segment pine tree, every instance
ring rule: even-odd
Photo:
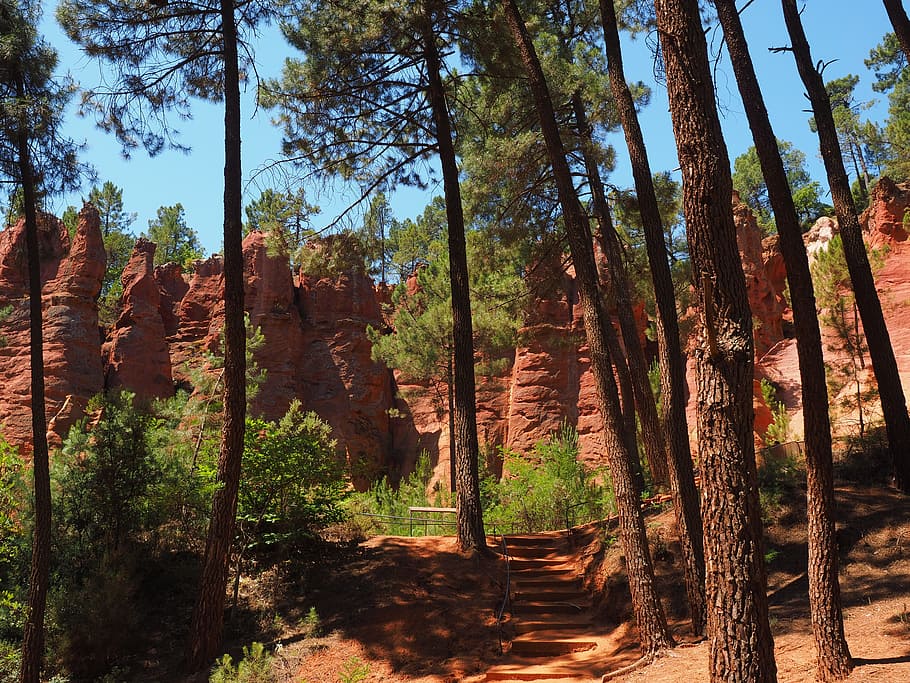
[[[461,549],[487,551],[480,505],[472,322],[465,238],[465,222],[450,110],[452,106],[445,59],[452,49],[455,11],[460,3],[441,0],[425,0],[405,6],[384,0],[366,2],[310,0],[296,8],[296,22],[284,28],[290,43],[304,52],[305,60],[287,59],[281,81],[269,83],[262,97],[267,106],[281,107],[280,120],[286,129],[285,152],[296,161],[323,174],[359,179],[363,186],[362,199],[379,187],[423,183],[417,164],[434,155],[441,165],[447,222],[453,328],[454,430],[457,477],[456,501],[458,541]]]
[[[223,216],[225,331],[224,416],[212,512],[199,590],[190,629],[187,653],[187,667],[195,672],[209,665],[217,653],[221,639],[229,554],[232,543],[245,430],[245,343],[242,238],[242,189],[240,91],[241,73],[255,73],[249,36],[254,34],[257,26],[275,15],[276,5],[259,0],[237,3],[228,0],[172,1],[145,4],[122,0],[89,4],[66,0],[58,7],[57,16],[66,33],[90,55],[107,63],[111,71],[111,87],[100,86],[83,96],[83,112],[95,115],[97,124],[116,135],[127,152],[141,145],[152,155],[168,146],[180,148],[168,115],[188,116],[191,97],[224,103],[224,197]]]
[[[631,162],[655,296],[657,312],[657,327],[663,420],[668,444],[668,468],[675,501],[674,511],[685,563],[686,586],[693,631],[697,634],[703,633],[706,618],[704,548],[699,502],[690,452],[685,410],[686,387],[684,357],[681,348],[673,280],[666,254],[663,222],[645,145],[633,98],[624,73],[616,13],[612,0],[601,0],[600,7],[610,81],[616,108],[624,131]]]
[[[552,166],[573,261],[578,279],[586,332],[601,413],[604,423],[608,458],[619,515],[619,534],[644,656],[651,657],[674,644],[654,584],[653,571],[628,449],[622,438],[621,418],[618,398],[610,364],[610,357],[605,338],[605,328],[611,324],[606,315],[599,286],[589,222],[577,197],[545,78],[530,35],[514,0],[504,0],[503,7],[508,25],[526,71],[526,77],[537,108],[541,129]]]
[[[703,325],[697,356],[698,451],[702,474],[702,516],[704,525],[710,680],[732,683],[771,683],[777,679],[768,616],[765,567],[752,427],[754,419],[752,399],[754,352],[752,321],[737,244],[731,202],[733,188],[728,155],[717,112],[705,37],[696,0],[656,0],[655,7],[675,138],[682,172],[687,236]]]
[[[75,146],[60,135],[60,121],[71,90],[52,80],[58,54],[36,33],[41,7],[28,1],[2,0],[0,4],[0,174],[21,188],[29,289],[30,353],[32,432],[32,463],[34,483],[34,526],[31,566],[23,637],[20,676],[21,683],[36,683],[40,680],[44,653],[44,625],[50,569],[51,537],[51,501],[45,394],[42,317],[42,290],[38,233],[38,198],[74,186],[82,169],[76,162]]]
[[[838,680],[846,677],[852,669],[852,662],[844,633],[838,574],[838,549],[834,519],[835,513],[831,435],[824,364],[814,291],[793,194],[780,145],[774,135],[754,69],[737,9],[733,0],[714,0],[755,142],[755,148],[762,170],[781,242],[792,304],[800,373],[806,450],[809,575],[809,601],[817,653],[817,677],[819,681]]]
[[[904,492],[910,492],[910,420],[893,349],[876,289],[844,163],[831,103],[819,72],[815,68],[795,0],[782,0],[784,14],[797,67],[811,102],[832,197],[843,241],[844,253],[878,385],[892,459],[893,473],[897,487]]]

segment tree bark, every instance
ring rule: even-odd
[[[480,499],[478,466],[479,448],[477,435],[473,335],[463,210],[451,127],[434,27],[437,8],[432,0],[425,4],[426,20],[423,27],[424,59],[427,68],[428,96],[433,113],[438,151],[443,175],[443,184],[446,207],[453,319],[454,413],[454,432],[451,436],[455,442],[456,495],[456,514],[458,545],[461,550],[487,551]]]
[[[784,14],[798,70],[811,102],[819,137],[821,152],[842,237],[845,257],[868,346],[873,369],[877,381],[890,448],[895,485],[904,493],[910,493],[910,419],[894,353],[873,278],[838,140],[829,98],[820,73],[815,68],[795,0],[782,0]]]
[[[28,122],[22,119],[18,132],[18,161],[22,184],[25,220],[27,261],[29,287],[31,402],[33,447],[32,451],[35,521],[27,603],[27,613],[24,626],[20,683],[39,683],[44,652],[44,623],[49,582],[51,536],[51,499],[45,403],[45,387],[43,351],[42,298],[36,200],[36,186],[29,149]],[[17,80],[17,98],[23,103],[26,98],[24,82],[21,76]]]
[[[654,485],[666,485],[668,478],[666,448],[648,375],[648,369],[632,307],[628,272],[625,267],[621,248],[612,220],[600,172],[587,147],[592,144],[591,133],[580,93],[576,92],[572,98],[573,111],[579,136],[582,141],[582,154],[592,195],[592,206],[609,274],[609,283],[616,306],[635,405],[641,425],[645,452]],[[620,361],[614,357],[617,366]]]
[[[539,116],[542,132],[553,171],[574,266],[577,274],[585,327],[601,413],[604,420],[604,434],[619,516],[619,537],[625,559],[633,607],[639,630],[643,655],[651,656],[674,645],[654,584],[653,572],[639,500],[635,492],[630,456],[621,435],[622,427],[619,403],[605,338],[605,327],[611,324],[606,315],[599,287],[589,223],[576,194],[546,82],[530,36],[514,0],[504,0],[503,5],[510,30],[521,57]]]
[[[809,600],[817,654],[817,678],[821,681],[840,680],[850,674],[853,664],[844,634],[838,575],[838,550],[835,530],[832,449],[825,370],[814,290],[798,217],[784,167],[755,72],[742,26],[734,0],[714,0],[764,176],[779,235],[789,283],[800,371],[806,452],[809,572]]]
[[[899,42],[906,58],[910,61],[910,20],[904,8],[901,0],[882,0]]]
[[[685,413],[686,384],[684,358],[681,347],[673,281],[668,261],[663,226],[644,140],[632,96],[625,78],[615,9],[612,0],[601,0],[600,5],[611,90],[615,106],[625,133],[645,237],[657,308],[657,330],[663,421],[669,448],[668,466],[676,522],[685,568],[686,586],[693,632],[697,635],[704,633],[706,616],[704,547],[698,492],[696,488]]]
[[[703,508],[708,612],[709,666],[711,680],[732,683],[770,683],[776,680],[772,635],[769,627],[762,536],[752,429],[754,418],[752,399],[754,351],[752,321],[737,244],[731,202],[732,182],[727,151],[717,112],[706,45],[697,0],[656,0],[655,7],[674,131],[683,179],[685,219],[696,290],[702,314],[702,336],[697,353],[697,389],[699,453],[703,476]]]
[[[233,2],[221,0],[223,42],[225,121],[224,210],[224,296],[225,318],[224,417],[217,472],[217,488],[213,496],[212,511],[196,604],[193,612],[186,657],[188,670],[198,671],[211,665],[217,655],[221,644],[230,551],[233,540],[245,429],[246,397],[246,336],[244,316],[244,295],[241,204],[242,188],[240,94],[236,27]]]

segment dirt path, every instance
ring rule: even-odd
[[[281,654],[286,681],[320,683],[355,681],[398,683],[475,683],[485,679],[485,671],[505,661],[499,650],[499,631],[494,617],[503,593],[503,566],[498,558],[464,557],[456,552],[453,538],[376,538],[365,543],[356,559],[324,580],[308,601],[317,609],[326,637],[295,640],[290,633]],[[891,491],[851,485],[837,489],[846,634],[858,666],[849,681],[910,681],[910,502]],[[775,556],[769,567],[769,591],[780,683],[814,681],[814,649],[806,599],[805,542],[799,512],[786,511],[768,531],[769,548]],[[700,683],[708,680],[706,643],[675,650],[652,665],[616,680],[655,683]],[[611,624],[603,619],[598,624],[605,642],[603,671],[619,667],[636,659],[636,631],[626,623]],[[678,594],[681,581],[672,543],[667,544],[658,561],[664,595]],[[648,521],[657,538],[668,537],[660,524],[669,524],[673,514],[669,510]],[[573,654],[552,658],[548,667],[571,666]],[[685,636],[686,623],[668,606],[678,633]],[[601,551],[593,546],[581,550],[581,556],[594,557]],[[625,611],[615,603],[608,611],[615,616]],[[621,592],[610,589],[610,599],[616,601]],[[600,680],[586,675],[574,681]]]

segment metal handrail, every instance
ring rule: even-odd
[[[499,645],[500,654],[503,654],[503,642],[502,617],[509,602],[511,589],[510,586],[510,559],[508,553],[505,534],[501,534],[501,538],[502,552],[506,562],[506,585],[503,600],[498,612],[497,617]]]
[[[451,527],[456,529],[457,525],[454,520],[445,520],[426,517],[420,517],[396,515],[387,515],[374,513],[354,512],[354,516],[366,517],[379,520],[386,522],[401,522],[403,527],[406,523],[409,527],[409,532],[408,537],[413,537],[413,522],[423,523],[425,535],[429,526]]]

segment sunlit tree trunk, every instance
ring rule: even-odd
[[[17,134],[19,168],[22,185],[25,220],[27,261],[29,288],[30,338],[31,408],[32,437],[33,441],[32,456],[35,518],[26,617],[24,624],[20,676],[21,683],[38,683],[42,668],[44,649],[44,623],[49,582],[51,534],[51,500],[45,402],[41,284],[35,182],[29,149],[28,122],[22,121]],[[17,79],[17,97],[21,103],[27,100],[22,76]]]
[[[806,453],[810,609],[817,652],[817,679],[827,681],[845,678],[852,669],[852,662],[844,634],[838,575],[838,551],[834,518],[834,502],[832,448],[825,369],[813,286],[798,217],[777,143],[765,106],[737,9],[734,0],[714,0],[765,179],[785,262],[792,306],[800,372]]]
[[[716,108],[706,44],[696,0],[656,0],[655,7],[674,132],[683,177],[684,211],[696,293],[702,317],[701,337],[697,351],[697,393],[699,452],[703,481],[702,508],[704,527],[710,680],[728,683],[771,683],[777,679],[768,615],[765,566],[752,429],[754,418],[752,399],[754,352],[752,321],[738,249],[731,202],[733,188],[727,150]]]
[[[668,261],[663,227],[644,140],[632,96],[625,77],[616,15],[612,0],[601,0],[600,5],[611,90],[615,106],[625,134],[645,237],[657,308],[657,331],[663,419],[668,447],[668,467],[671,487],[674,497],[674,511],[685,566],[686,586],[693,631],[697,634],[704,633],[706,613],[704,548],[698,492],[696,488],[685,413],[686,389],[684,357],[681,348],[674,288]]]
[[[904,8],[901,0],[883,0],[884,5],[899,42],[906,58],[910,61],[910,20]]]
[[[633,311],[628,272],[623,261],[622,252],[612,219],[599,169],[589,150],[583,147],[582,154],[592,195],[592,206],[609,274],[609,286],[613,294],[623,340],[637,414],[641,424],[645,452],[653,483],[657,485],[666,484],[668,476],[666,448],[648,375],[648,369]],[[591,134],[581,96],[577,91],[572,97],[572,105],[579,136],[585,146],[592,144]]]
[[[237,39],[233,2],[221,0],[223,45],[225,125],[224,208],[224,304],[225,315],[224,416],[217,470],[217,487],[213,495],[212,511],[197,598],[192,617],[185,662],[190,671],[199,671],[211,665],[217,655],[221,644],[230,552],[233,540],[245,429],[246,393],[246,335],[245,331],[241,201],[242,189],[240,96]]]
[[[521,57],[536,106],[561,205],[573,262],[578,280],[586,333],[600,408],[603,419],[608,462],[611,472],[619,516],[619,537],[625,559],[633,605],[644,655],[651,656],[674,645],[655,587],[653,571],[638,497],[635,490],[630,455],[621,436],[622,430],[619,403],[605,339],[605,327],[611,324],[606,314],[599,286],[589,223],[576,194],[547,85],[533,43],[514,0],[504,0],[503,5],[510,30]]]
[[[905,493],[910,492],[910,419],[893,349],[872,274],[838,140],[829,98],[820,73],[815,68],[795,0],[783,0],[783,10],[798,70],[811,102],[819,137],[821,152],[828,178],[832,198],[843,242],[844,254],[867,341],[870,357],[877,382],[889,444],[896,487]]]
[[[448,227],[448,239],[453,319],[454,433],[449,436],[455,441],[455,467],[456,513],[458,544],[461,549],[487,551],[479,492],[479,447],[477,434],[473,337],[464,220],[457,164],[444,85],[441,76],[441,61],[436,42],[434,17],[438,8],[428,0],[423,34],[424,56],[429,84],[428,95],[432,108],[443,181]]]

